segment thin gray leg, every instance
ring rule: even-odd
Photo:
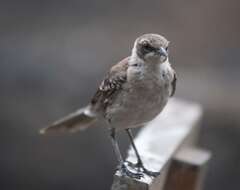
[[[123,175],[134,178],[140,179],[143,175],[140,173],[134,173],[130,171],[129,170],[125,164],[120,151],[116,138],[116,132],[114,128],[111,128],[110,130],[110,134],[111,140],[115,154],[118,160],[119,164],[120,164],[119,169],[121,171],[122,175]]]
[[[161,174],[158,172],[154,172],[150,171],[144,167],[144,166],[139,153],[134,142],[134,139],[132,134],[131,129],[126,129],[126,131],[128,135],[132,146],[137,157],[137,164],[135,166],[139,168],[142,168],[144,173],[146,173],[146,174],[151,176],[156,177]],[[133,163],[132,165],[134,165]]]
[[[135,142],[134,144],[134,139],[132,134],[131,129],[126,129],[126,131],[129,137],[130,141],[131,144],[137,157],[137,166],[142,167],[143,165],[143,163],[136,147]]]
[[[111,128],[110,130],[110,134],[111,140],[115,154],[120,165],[122,165],[124,162],[119,148],[116,138],[116,132],[114,128]]]

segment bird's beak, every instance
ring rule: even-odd
[[[168,52],[164,49],[166,48],[161,47],[158,51],[158,53],[161,54],[159,55],[164,57],[167,58],[168,56]]]

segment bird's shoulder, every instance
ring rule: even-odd
[[[173,78],[171,82],[172,90],[170,96],[172,97],[175,93],[176,89],[177,77],[176,71],[172,68],[173,74]]]
[[[93,97],[91,101],[91,105],[94,106],[96,106],[102,108],[106,107],[112,100],[115,94],[121,89],[123,85],[127,80],[127,70],[129,66],[129,58],[131,57],[127,57],[116,64],[112,67],[106,76],[101,83],[97,91]]]
[[[104,79],[99,87],[100,90],[104,91],[108,91],[108,90],[120,88],[122,84],[126,81],[127,77],[127,70],[129,66],[129,57],[127,57],[116,64],[111,68],[107,75]]]

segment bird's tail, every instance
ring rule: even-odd
[[[81,130],[83,130],[87,128],[91,125],[96,121],[96,117],[95,117],[90,114],[89,115],[88,107],[84,108],[83,108],[71,114],[70,114],[63,118],[55,122],[47,127],[40,130],[40,134],[54,133],[65,132],[75,132]]]

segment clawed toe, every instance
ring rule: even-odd
[[[145,168],[143,168],[143,172],[148,175],[154,177],[156,177],[160,175],[160,172],[156,172],[150,171]]]
[[[131,167],[136,169],[140,172],[147,174],[149,176],[156,177],[160,175],[160,172],[154,172],[147,169],[140,163],[136,163],[136,164],[129,162],[126,163]]]
[[[144,176],[143,175],[142,173],[135,173],[129,170],[126,165],[123,164],[121,167],[121,171],[122,175],[127,176],[133,178],[139,179]]]

